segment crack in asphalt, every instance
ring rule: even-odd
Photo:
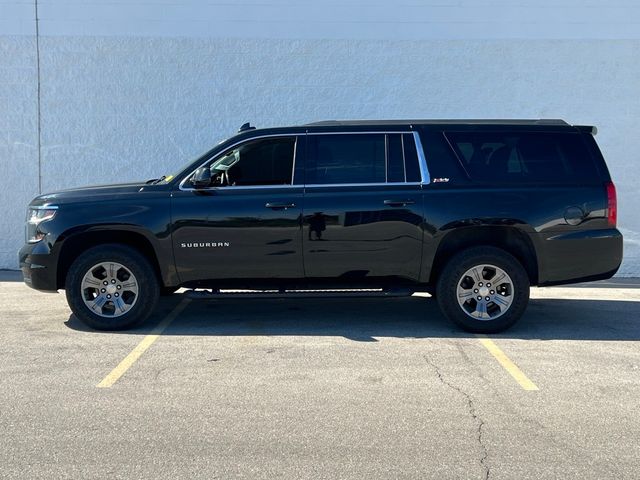
[[[469,414],[473,420],[473,421],[477,423],[476,438],[478,444],[482,452],[482,455],[479,462],[484,472],[483,480],[488,480],[491,472],[490,467],[487,462],[488,458],[488,450],[483,440],[483,428],[485,424],[484,420],[478,416],[472,397],[466,392],[459,387],[451,383],[447,380],[444,377],[438,366],[425,355],[424,357],[426,362],[433,368],[440,382],[449,388],[457,392],[464,397],[467,403]]]

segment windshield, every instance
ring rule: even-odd
[[[174,178],[185,170],[192,167],[193,163],[201,159],[211,151],[211,148],[193,157],[189,161],[173,174],[167,175],[163,175],[159,178],[150,179],[145,183],[150,184],[165,184],[171,182]],[[218,142],[217,142],[216,146],[222,144],[230,138],[224,138]],[[229,168],[238,161],[236,159],[236,162],[229,164],[227,168]],[[219,171],[224,169],[223,166]],[[224,157],[222,160],[227,157]]]
[[[212,164],[211,169],[213,171],[226,171],[239,162],[240,158],[240,153],[239,149],[235,149],[230,152],[221,158],[217,160]]]

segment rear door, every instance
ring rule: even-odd
[[[419,278],[422,246],[422,215],[421,175],[413,132],[381,132],[311,133],[307,134],[307,156],[305,172],[305,198],[303,216],[303,244],[305,277],[310,278],[337,278],[350,281],[384,277],[402,277],[414,280]]]

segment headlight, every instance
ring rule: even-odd
[[[27,216],[26,235],[28,243],[35,243],[41,241],[44,237],[45,234],[39,230],[38,226],[42,223],[53,219],[57,211],[57,206],[46,206],[44,207],[30,207],[28,210]]]

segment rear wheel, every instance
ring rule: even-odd
[[[447,263],[438,280],[437,287],[437,299],[440,307],[445,316],[469,332],[492,333],[502,331],[512,326],[523,314],[528,303],[530,286],[527,274],[521,264],[509,253],[494,247],[474,247],[455,256]]]
[[[155,307],[159,294],[159,283],[154,271],[145,257],[135,250],[125,246],[114,244],[105,244],[90,249],[81,254],[70,267],[65,284],[66,295],[69,306],[78,319],[92,328],[103,330],[119,330],[132,327],[146,319]]]

